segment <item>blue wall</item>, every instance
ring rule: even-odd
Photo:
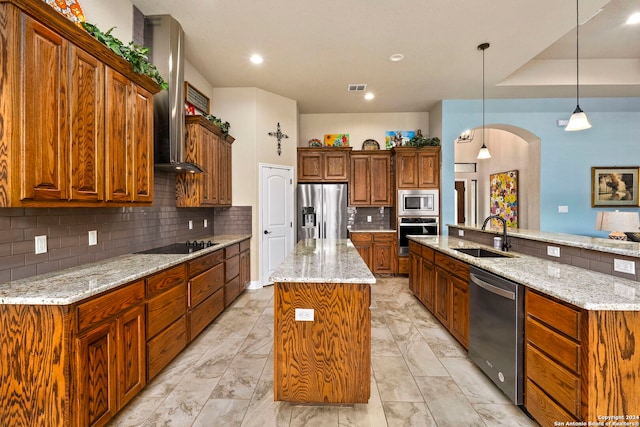
[[[493,124],[506,124],[526,129],[541,139],[540,229],[545,231],[605,237],[609,233],[596,231],[594,227],[597,211],[609,209],[591,207],[591,166],[640,166],[640,98],[587,98],[580,101],[581,108],[586,112],[593,127],[585,131],[567,132],[556,124],[558,119],[568,119],[575,107],[575,99],[533,99],[485,100],[485,122],[487,127]],[[482,127],[482,100],[445,100],[442,104],[442,224],[448,224],[454,221],[454,203],[452,190],[454,183],[454,140],[464,129]],[[569,206],[569,213],[558,213],[558,205]],[[638,211],[638,207],[623,209]]]

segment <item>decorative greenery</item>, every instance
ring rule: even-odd
[[[111,28],[107,32],[103,32],[96,26],[87,22],[82,22],[82,27],[90,34],[117,54],[129,62],[135,72],[145,75],[151,78],[165,90],[168,90],[168,85],[154,65],[150,63],[147,55],[149,48],[136,45],[131,42],[127,45],[122,42],[111,34],[112,30],[116,27]]]
[[[210,121],[220,128],[222,132],[226,135],[228,135],[229,130],[230,126],[229,122],[224,122],[220,119],[213,115],[209,114],[205,114],[203,117]]]
[[[419,134],[410,139],[406,144],[406,146],[421,148],[427,146],[440,146],[441,141],[438,137],[426,138],[419,133]]]

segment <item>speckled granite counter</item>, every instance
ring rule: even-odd
[[[478,258],[456,251],[455,248],[470,247],[476,247],[492,248],[474,242],[447,236],[429,237],[421,237],[415,236],[410,239],[470,264],[494,273],[546,294],[588,310],[623,311],[640,311],[640,284],[635,281],[615,277],[584,269],[510,251],[511,258]]]
[[[394,229],[353,229],[348,231],[350,232],[348,233],[394,233],[397,231]]]
[[[508,229],[508,235],[510,236],[543,242],[569,246],[634,257],[640,257],[640,243],[636,242],[611,240],[610,239],[560,233],[545,232],[541,231],[524,229]],[[464,230],[469,230],[494,234],[503,232],[501,227],[487,227],[487,230],[483,231],[480,226],[468,226],[455,224],[451,224],[446,226]]]
[[[74,303],[116,287],[141,278],[189,260],[223,248],[251,237],[251,235],[217,235],[207,236],[196,240],[210,240],[218,245],[188,254],[129,254],[56,272],[0,284],[0,304],[51,305],[66,305]]]
[[[310,239],[298,242],[293,251],[271,275],[270,280],[274,282],[323,283],[358,283],[372,284],[377,281],[349,239],[330,240],[326,239]]]

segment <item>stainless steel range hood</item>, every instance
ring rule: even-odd
[[[184,33],[179,22],[169,15],[146,16],[145,25],[145,42],[150,45],[150,60],[168,83],[168,90],[160,92],[154,96],[154,133],[155,169],[170,172],[189,172],[200,173],[204,170],[195,163],[185,161],[184,84]]]

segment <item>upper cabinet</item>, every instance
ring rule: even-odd
[[[198,174],[184,173],[176,175],[176,206],[181,207],[192,207],[231,206],[231,175],[232,171],[231,164],[231,146],[234,141],[232,137],[223,134],[218,127],[202,116],[186,116],[185,160],[197,164],[203,168],[203,173]]]
[[[393,205],[393,169],[392,164],[393,160],[391,151],[385,150],[381,150],[369,151],[351,151],[350,161],[349,202],[349,206],[364,206],[381,207]]]
[[[440,147],[424,147],[419,149],[411,147],[397,147],[393,149],[395,154],[396,170],[396,180],[398,189],[416,189],[421,188],[438,189],[440,184],[439,180],[440,176]]]
[[[330,148],[298,148],[298,182],[347,182],[349,179],[349,154],[353,148],[350,147],[334,147]]]
[[[19,2],[8,1],[0,3],[0,38],[6,41],[0,72],[0,121],[3,125],[0,141],[0,207],[126,206],[151,204],[153,197],[153,95],[161,89],[149,78],[133,72],[130,65],[84,31],[70,22],[42,1],[24,0]]]

